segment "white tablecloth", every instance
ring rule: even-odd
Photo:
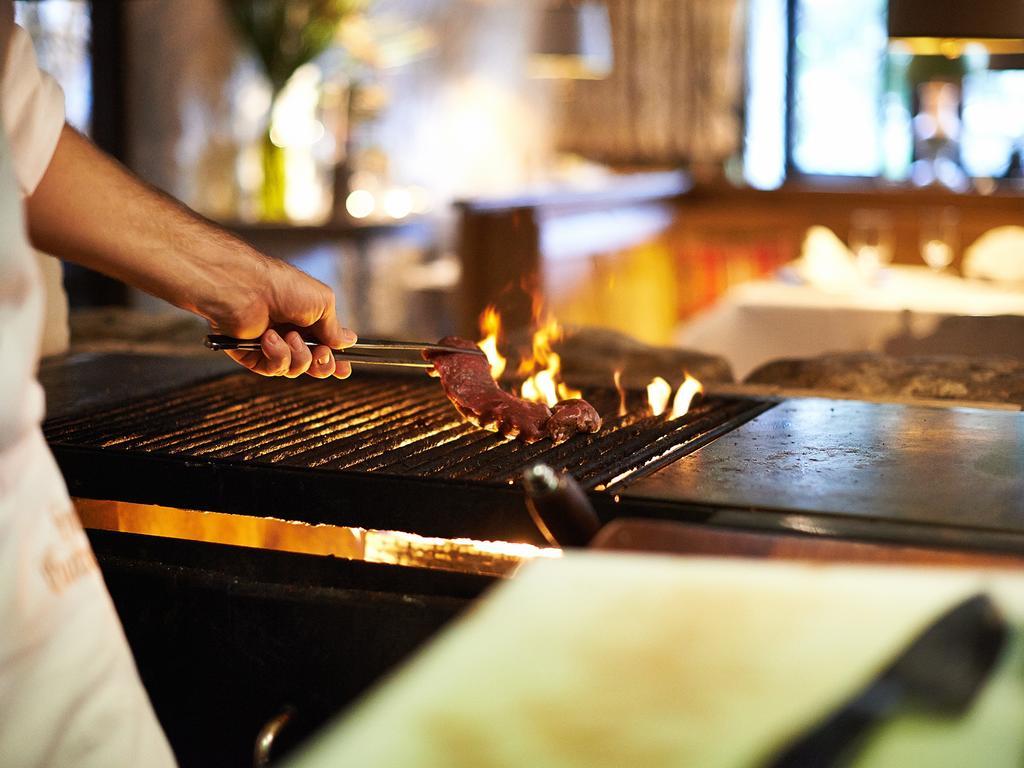
[[[738,381],[763,363],[780,358],[805,358],[835,352],[882,351],[887,340],[899,335],[928,336],[943,318],[953,316],[1024,315],[1024,291],[932,272],[925,267],[899,266],[886,270],[874,285],[855,287],[843,292],[828,292],[810,285],[790,284],[777,280],[761,280],[742,284],[726,294],[721,301],[680,328],[675,342],[684,347],[722,356],[728,360]]]

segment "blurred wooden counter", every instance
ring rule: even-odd
[[[498,302],[511,328],[529,321],[529,299],[519,285],[526,277],[562,323],[605,326],[629,333],[649,343],[670,343],[678,323],[711,304],[731,286],[773,273],[780,265],[797,257],[808,226],[825,225],[846,241],[854,210],[884,210],[892,221],[895,263],[920,264],[919,237],[922,217],[935,209],[954,208],[959,213],[959,247],[952,267],[957,270],[963,248],[992,227],[1024,223],[1024,193],[1003,189],[987,195],[908,187],[863,180],[842,183],[794,184],[772,191],[733,187],[725,182],[693,184],[684,173],[663,172],[614,175],[599,189],[572,192],[557,190],[497,200],[476,200],[459,202],[459,250],[463,268],[462,332],[475,332],[477,316],[486,304]]]

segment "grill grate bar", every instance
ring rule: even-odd
[[[467,429],[476,429],[471,425],[465,424],[460,417],[442,409],[427,416],[415,420],[410,424],[410,428],[397,428],[390,433],[375,441],[374,447],[356,460],[337,467],[352,471],[393,471],[394,461],[398,456],[424,450],[427,445],[446,445],[466,434]]]
[[[762,409],[752,411],[748,403],[738,402],[725,402],[713,412],[693,420],[683,419],[673,422],[656,436],[642,433],[628,441],[603,461],[590,466],[580,472],[582,484],[589,489],[611,484],[619,476],[629,475],[631,479],[637,479],[686,454],[759,413]],[[667,460],[656,461],[663,454]]]
[[[402,409],[382,419],[368,419],[355,431],[339,440],[334,440],[324,446],[325,451],[318,451],[316,456],[303,456],[304,463],[309,466],[336,469],[344,469],[376,454],[377,447],[396,435],[403,437],[413,437],[422,423],[422,419],[433,413],[440,415],[444,412],[444,408],[438,404],[430,404],[411,409]]]
[[[419,476],[427,476],[447,473],[462,460],[505,443],[505,439],[494,433],[480,429],[464,421],[464,438],[455,445],[447,443],[439,443],[395,463],[390,469],[396,474]]]
[[[157,434],[146,439],[136,439],[125,443],[126,448],[174,452],[191,451],[206,453],[216,449],[226,440],[248,433],[269,434],[275,425],[288,419],[294,419],[308,407],[308,395],[301,392],[284,390],[266,394],[254,394],[251,390],[239,388],[228,403],[211,408],[202,408],[184,423],[178,418],[157,423],[154,430]],[[108,445],[118,444],[112,440]]]
[[[430,474],[442,471],[454,477],[477,480],[505,482],[516,475],[518,471],[542,457],[549,463],[558,455],[577,455],[582,451],[589,456],[590,449],[580,446],[592,446],[596,440],[610,435],[614,430],[615,417],[604,416],[606,427],[597,435],[579,435],[561,446],[554,446],[550,441],[542,441],[529,445],[516,441],[508,441],[494,435],[487,444],[465,447],[437,457],[438,463],[435,467],[423,466],[415,468],[420,472]],[[610,396],[599,390],[587,393],[588,398],[600,412],[607,413],[616,409],[618,401],[617,395]]]
[[[454,420],[444,422],[437,429],[427,432],[421,437],[408,440],[387,454],[382,454],[363,465],[357,465],[349,468],[355,470],[363,470],[395,475],[407,475],[424,476],[424,474],[412,472],[404,467],[413,464],[425,454],[433,450],[443,451],[457,440],[460,444],[475,443],[478,438],[482,440],[495,439],[491,434],[480,437],[480,429],[456,416]]]
[[[47,432],[52,438],[69,441],[92,442],[99,440],[100,435],[121,435],[126,430],[137,429],[139,425],[158,413],[167,418],[186,412],[197,405],[212,408],[231,399],[232,393],[218,381],[197,385],[193,391],[185,392],[175,397],[149,397],[102,411],[102,418],[91,419],[92,414],[60,417],[47,422]]]
[[[530,446],[517,441],[511,441],[492,433],[474,429],[477,437],[454,446],[443,446],[425,453],[419,462],[401,467],[403,472],[424,476],[440,474],[458,478],[507,481],[509,473],[505,470],[510,463],[516,467],[523,466],[537,456],[559,450],[548,441],[541,441]],[[599,390],[586,393],[588,399],[602,414],[615,411],[618,404],[618,395]],[[590,436],[581,435],[568,442],[568,451],[578,450],[579,441],[589,440]],[[497,478],[491,473],[480,471],[489,467],[502,467]],[[521,455],[524,459],[514,459]]]
[[[266,379],[242,372],[90,414],[56,419],[46,425],[47,438],[55,445],[85,446],[112,451],[219,460],[255,465],[279,466],[495,484],[513,483],[526,466],[541,460],[574,475],[587,490],[609,485],[620,476],[629,480],[648,473],[711,440],[769,407],[761,402],[711,397],[697,402],[689,414],[674,421],[634,413],[618,417],[619,394],[609,388],[596,388],[583,393],[604,417],[605,427],[596,435],[578,435],[557,447],[548,440],[529,445],[478,429],[460,418],[434,379],[393,375],[365,375],[351,382]]]
[[[336,399],[314,403],[299,401],[287,412],[275,413],[269,421],[250,423],[231,434],[217,433],[199,453],[224,458],[252,459],[284,450],[290,444],[294,445],[304,439],[311,440],[318,434],[333,434],[335,425],[356,423],[368,419],[388,405],[390,394],[371,394],[368,398],[340,401]]]
[[[580,455],[589,456],[595,444],[600,444],[614,433],[617,417],[602,415],[605,425],[597,435],[578,435],[558,447],[547,441],[540,441],[531,445],[516,441],[498,441],[489,449],[488,453],[472,452],[465,453],[457,464],[447,467],[454,477],[476,480],[505,482],[516,477],[521,469],[541,459],[553,466],[559,461],[555,457],[562,455]],[[618,403],[617,395],[609,397],[606,393],[599,390],[586,394],[593,405],[603,414],[614,413]]]
[[[482,481],[505,482],[516,477],[531,464],[541,460],[559,470],[568,471],[586,488],[596,487],[627,468],[647,459],[654,448],[662,447],[665,438],[674,435],[691,436],[716,426],[723,415],[727,419],[734,414],[727,406],[715,407],[716,403],[705,403],[701,410],[712,413],[703,416],[696,410],[696,417],[669,422],[655,417],[611,417],[601,431],[594,435],[581,435],[558,447],[545,442],[530,445],[514,442],[496,445],[489,453],[476,452],[449,470],[453,477]]]
[[[299,462],[317,457],[317,449],[337,445],[340,438],[365,430],[368,425],[376,424],[381,425],[404,417],[404,414],[392,412],[388,415],[389,403],[384,399],[375,401],[366,407],[346,408],[329,412],[324,418],[304,423],[304,430],[282,435],[277,439],[258,446],[245,454],[245,458],[260,459],[273,462],[288,461]]]

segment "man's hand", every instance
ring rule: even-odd
[[[335,360],[332,350],[351,346],[356,340],[356,334],[340,326],[335,314],[335,297],[326,285],[283,263],[270,260],[254,252],[239,255],[239,262],[245,265],[244,276],[235,273],[230,287],[218,299],[216,291],[210,299],[197,301],[196,312],[208,318],[214,331],[242,338],[260,337],[262,351],[226,351],[228,355],[245,367],[261,375],[296,377],[304,373],[319,378],[335,377],[343,380],[351,374],[350,363]],[[305,342],[304,338],[323,342],[311,349]]]
[[[285,263],[268,258],[155,189],[147,186],[66,125],[51,162],[27,205],[29,231],[34,244],[42,250],[102,272],[206,318],[217,332],[244,338],[261,338],[262,352],[228,352],[237,362],[259,374],[347,378],[352,371],[348,362],[336,362],[330,350],[353,345],[357,335],[339,326],[333,293],[328,287]],[[303,336],[321,343],[311,350],[302,341]]]

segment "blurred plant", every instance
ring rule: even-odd
[[[323,53],[334,41],[339,25],[345,17],[364,8],[367,0],[224,0],[239,31],[258,58],[270,82],[273,94],[277,95],[297,69]]]
[[[279,96],[296,71],[322,54],[335,42],[338,28],[344,18],[363,9],[367,0],[224,0],[237,29],[260,63],[271,87],[271,104]],[[269,124],[262,142],[262,160],[263,180],[260,203],[263,219],[283,220],[288,218],[285,204],[287,175],[285,149],[274,141]]]
[[[316,163],[332,162],[334,198],[345,199],[350,175],[364,164],[354,162],[353,151],[361,133],[355,129],[370,125],[388,104],[389,94],[384,73],[430,55],[437,45],[437,35],[406,12],[387,9],[387,4],[368,0],[222,0],[245,46],[251,51],[270,88],[269,129],[263,135],[260,156],[263,177],[258,196],[261,217],[270,221],[302,216],[287,209],[286,200],[297,200],[302,182],[294,167],[298,156],[311,150],[303,136],[328,134],[332,138],[323,142]],[[310,87],[319,90],[318,118],[304,116]],[[306,119],[317,124],[305,132],[301,123]],[[309,75],[312,69],[317,73],[312,84]],[[330,147],[331,158],[328,162],[325,148]]]

